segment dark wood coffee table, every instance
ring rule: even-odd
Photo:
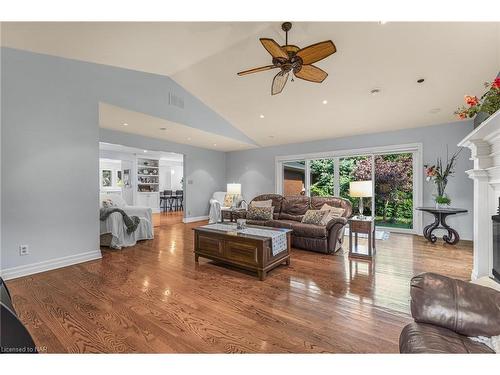
[[[274,256],[272,252],[272,241],[271,237],[236,232],[236,225],[234,231],[225,231],[203,227],[192,228],[195,232],[194,243],[194,247],[195,261],[198,262],[198,258],[202,257],[252,271],[256,272],[260,280],[264,280],[269,271],[284,263],[288,266],[290,263],[291,234],[292,230],[288,229],[273,228],[254,226],[247,227],[284,232],[287,236],[287,248]]]

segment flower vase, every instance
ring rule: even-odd
[[[474,129],[476,128],[489,117],[490,117],[490,113],[479,111],[475,117],[474,116],[473,125]]]

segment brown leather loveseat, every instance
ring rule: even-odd
[[[255,201],[261,201],[272,200],[272,205],[274,208],[273,220],[263,221],[247,220],[247,224],[292,229],[292,246],[298,248],[325,253],[332,253],[341,248],[343,240],[344,229],[347,223],[347,218],[351,217],[352,209],[351,203],[346,199],[335,197],[322,197],[290,196],[286,197],[276,194],[264,194],[256,197],[250,202],[250,206]],[[335,218],[329,221],[326,226],[300,223],[304,215],[308,209],[314,209],[319,210],[325,203],[333,207],[339,207],[345,209],[342,217]],[[247,212],[239,212],[236,217],[245,218]]]
[[[500,292],[491,288],[473,284],[432,273],[425,273],[412,278],[410,291],[411,299],[411,312],[415,322],[408,324],[401,332],[399,343],[400,353],[494,353],[490,347],[468,337],[476,337],[480,336],[489,337],[500,335]]]

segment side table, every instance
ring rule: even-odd
[[[375,254],[376,250],[375,243],[375,221],[373,217],[365,217],[361,218],[357,216],[349,218],[349,256],[351,257],[367,259],[371,260]],[[358,234],[365,234],[368,236],[368,240],[366,248],[366,251],[362,251],[362,250],[358,245]],[[354,235],[354,245],[353,242],[353,233]]]
[[[439,229],[443,229],[448,232],[443,236],[443,240],[447,243],[453,245],[459,242],[460,238],[458,232],[454,229],[449,226],[446,222],[446,218],[451,215],[455,215],[460,213],[464,213],[469,212],[465,209],[449,208],[417,207],[416,210],[426,212],[432,214],[434,217],[434,222],[426,226],[423,230],[423,234],[426,239],[430,242],[435,243],[437,238],[433,233],[434,230]]]

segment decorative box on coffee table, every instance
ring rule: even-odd
[[[238,218],[238,213],[240,212],[244,212],[247,210],[240,208],[222,208],[221,211],[221,222],[225,222],[225,219],[229,219],[230,222],[235,222]]]
[[[255,226],[248,226],[248,228],[254,228],[263,229],[267,231],[278,231],[286,234],[287,245],[285,250],[273,255],[272,246],[272,237],[263,235],[247,234],[236,231],[236,224],[233,231],[227,231],[211,228],[218,228],[216,225],[193,228],[195,233],[194,246],[195,261],[198,262],[198,258],[202,257],[217,261],[248,270],[256,272],[260,280],[264,280],[268,272],[284,263],[290,265],[291,230],[278,228],[266,228]]]
[[[357,258],[372,259],[375,254],[375,222],[373,217],[369,217],[367,216],[362,218],[358,216],[354,216],[349,219],[349,256]],[[358,234],[367,234],[367,243],[366,247],[362,247],[358,245]],[[354,244],[353,241],[353,234],[354,236]]]

